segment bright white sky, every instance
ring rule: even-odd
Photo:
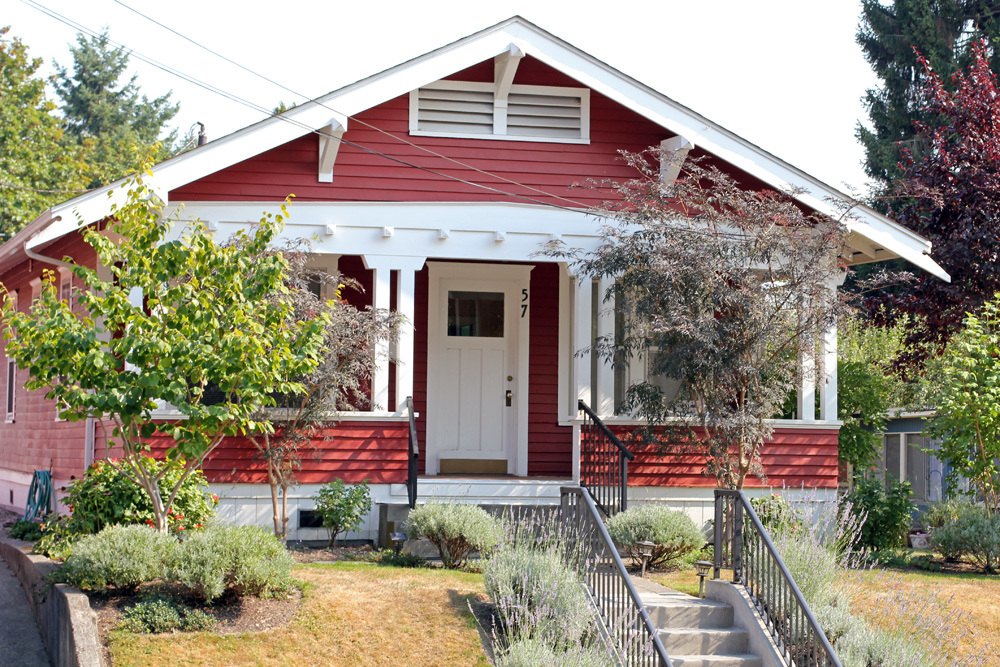
[[[618,5],[604,1],[513,0],[504,3],[382,0],[378,2],[306,1],[120,0],[126,4],[243,65],[311,98],[403,62],[517,14],[833,186],[863,188],[867,180],[860,165],[864,153],[854,137],[856,121],[866,117],[860,101],[865,89],[878,83],[854,41],[860,10],[859,0],[713,0],[649,0]],[[91,29],[109,28],[110,37],[135,51],[267,108],[302,99],[228,64],[110,0],[37,0],[40,4]],[[182,110],[175,121],[182,134],[195,120],[205,123],[210,138],[219,138],[265,116],[133,59],[143,91],[152,97],[171,89]],[[44,73],[52,73],[52,60],[70,65],[68,46],[77,32],[20,0],[0,0],[0,23],[25,42],[33,56],[45,59]]]

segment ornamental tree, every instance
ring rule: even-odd
[[[123,473],[144,489],[151,499],[156,530],[168,531],[168,514],[181,486],[225,437],[267,427],[253,418],[260,406],[274,404],[274,395],[302,392],[302,383],[287,379],[310,372],[318,364],[322,349],[323,313],[311,320],[291,320],[288,303],[272,297],[285,291],[287,263],[281,255],[264,253],[281,229],[284,215],[266,215],[252,231],[239,233],[240,244],[219,247],[200,221],[187,222],[180,240],[167,240],[172,223],[162,215],[162,206],[139,174],[129,181],[126,204],[112,207],[112,219],[106,231],[91,226],[82,232],[110,277],[104,280],[98,270],[76,265],[78,313],[59,296],[51,271],[45,274],[40,295],[26,312],[15,311],[8,297],[3,308],[7,354],[30,373],[28,390],[47,389],[46,397],[58,401],[60,417],[73,421],[90,417],[110,421],[122,455],[119,464]],[[168,404],[180,413],[181,419],[163,422],[153,417],[157,408]],[[161,493],[158,482],[179,469],[174,486]],[[152,451],[168,463],[159,468],[148,465],[145,456]],[[208,387],[219,389],[221,402],[204,400]]]
[[[940,450],[934,453],[953,469],[953,475],[966,478],[982,495],[987,509],[992,515],[1000,509],[1000,385],[1000,293],[974,314],[966,316],[963,329],[952,339],[940,361],[933,394],[936,400],[936,415],[930,423],[929,432],[940,441]]]
[[[359,288],[356,284],[341,277],[309,266],[310,248],[308,241],[300,239],[286,244],[279,250],[290,267],[286,274],[286,291],[272,295],[271,300],[280,300],[288,306],[287,316],[290,323],[323,315],[321,333],[324,353],[318,364],[307,373],[287,376],[302,385],[303,392],[277,395],[273,407],[262,407],[254,416],[255,427],[247,435],[266,465],[268,483],[271,491],[272,515],[275,534],[279,539],[285,539],[289,519],[287,505],[288,489],[297,483],[296,471],[341,411],[365,409],[369,404],[365,382],[373,376],[377,360],[375,351],[377,342],[394,337],[399,317],[389,312],[370,309],[359,310],[341,298],[341,290]],[[323,299],[324,291],[334,298]]]
[[[802,357],[815,357],[820,336],[834,321],[836,301],[830,281],[838,270],[837,254],[843,240],[843,227],[831,219],[802,211],[788,193],[747,190],[719,169],[689,159],[679,180],[667,182],[660,180],[660,162],[674,158],[652,148],[648,154],[622,154],[641,176],[631,182],[610,184],[622,198],[599,213],[612,221],[605,227],[606,242],[594,252],[582,253],[553,248],[551,254],[572,256],[581,275],[614,278],[616,284],[603,296],[606,304],[613,298],[620,323],[615,335],[598,338],[591,352],[619,367],[646,363],[646,379],[626,388],[621,410],[643,419],[649,425],[634,432],[633,442],[654,444],[660,453],[695,452],[704,458],[707,474],[714,476],[719,487],[742,488],[748,474],[764,477],[759,454],[788,395],[799,385],[805,371],[821,376],[823,368],[803,370]],[[676,396],[666,393],[656,378],[671,378],[681,384]]]
[[[932,257],[951,277],[950,284],[924,273],[906,287],[869,296],[864,302],[877,323],[892,324],[906,317],[907,338],[897,364],[904,369],[922,366],[927,359],[941,351],[951,336],[959,330],[967,312],[976,310],[1000,289],[1000,231],[1000,91],[988,61],[986,48],[981,42],[973,48],[973,62],[967,71],[954,74],[955,93],[948,93],[943,82],[922,56],[919,61],[926,71],[927,112],[941,120],[936,128],[917,122],[918,132],[930,147],[919,161],[904,150],[905,181],[900,184],[904,205],[893,215],[898,221],[933,242]]]

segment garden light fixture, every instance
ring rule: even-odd
[[[704,586],[705,578],[709,573],[710,569],[714,566],[712,562],[702,560],[695,563],[696,572],[699,579],[699,597],[704,598]]]
[[[637,544],[642,561],[641,577],[644,578],[646,567],[656,545],[654,542],[648,541],[639,541]]]
[[[401,532],[392,532],[390,536],[396,555],[400,554],[402,548],[404,543],[407,539],[406,534]]]

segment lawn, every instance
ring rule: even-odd
[[[202,665],[216,667],[252,665],[297,666],[313,665],[439,667],[485,667],[489,665],[468,603],[485,600],[481,575],[427,568],[406,569],[357,563],[340,563],[325,565],[298,565],[293,575],[305,583],[305,600],[290,625],[265,632],[222,636],[206,633],[155,635],[114,634],[109,645],[115,667],[172,665]]]

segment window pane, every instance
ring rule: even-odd
[[[15,374],[15,365],[13,360],[8,360],[7,387],[7,391],[6,412],[9,417],[14,411]]]
[[[448,335],[459,337],[495,337],[502,338],[504,334],[504,293],[460,291],[448,291]]]
[[[885,436],[885,454],[884,458],[886,477],[886,482],[896,482],[900,481],[901,464],[900,459],[900,435],[896,434],[890,434]]]
[[[908,434],[906,438],[907,442],[906,454],[907,460],[907,477],[911,483],[913,491],[912,495],[914,500],[920,502],[928,500],[929,474],[929,455],[922,448],[930,447],[928,437],[916,434]]]

